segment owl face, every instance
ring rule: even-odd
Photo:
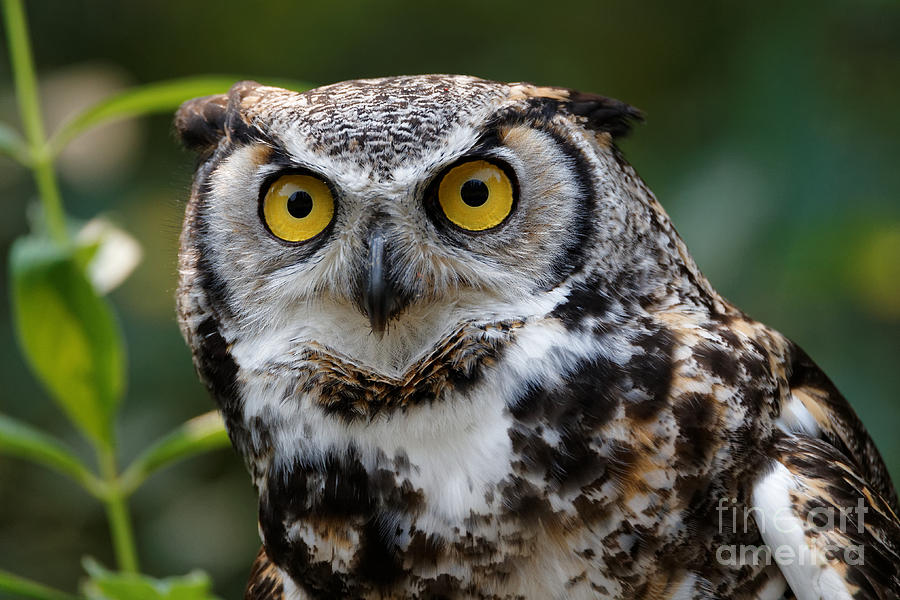
[[[347,358],[390,371],[400,368],[435,340],[468,322],[486,323],[544,313],[559,300],[557,292],[576,274],[588,269],[588,256],[621,254],[623,247],[616,237],[635,222],[627,213],[648,209],[640,199],[623,202],[621,165],[611,141],[637,113],[621,103],[596,96],[575,96],[566,90],[489,82],[469,77],[425,76],[346,82],[301,94],[242,82],[227,95],[198,99],[183,106],[175,123],[185,143],[204,153],[189,210],[196,230],[189,243],[201,259],[206,288],[218,311],[246,336],[281,340],[286,351],[303,341],[355,354]]]

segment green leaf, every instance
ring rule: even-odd
[[[10,265],[13,312],[19,341],[30,366],[58,404],[75,424],[94,441],[108,448],[112,440],[112,421],[124,387],[124,368],[123,347],[118,326],[108,303],[98,296],[79,264],[71,247],[64,249],[44,238],[30,236],[18,239],[13,245],[10,255]]]
[[[0,570],[0,594],[6,593],[15,594],[9,597],[20,599],[25,598],[41,600],[79,600],[76,596],[60,591],[54,589],[44,585],[4,571]]]
[[[212,586],[209,576],[201,571],[193,571],[183,576],[158,579],[138,574],[111,572],[91,558],[84,558],[83,565],[91,577],[83,586],[85,594],[89,600],[216,600],[211,591]]]
[[[73,479],[95,495],[102,496],[102,484],[81,461],[69,447],[53,437],[13,418],[0,414],[0,453],[26,459],[43,465]]]
[[[188,421],[156,442],[135,459],[121,476],[121,488],[125,494],[131,493],[154,472],[175,462],[203,452],[228,447],[230,443],[221,416],[215,411],[211,411]]]
[[[86,130],[105,122],[148,114],[172,112],[184,101],[196,97],[224,93],[240,78],[220,76],[199,76],[158,82],[132,88],[100,102],[78,114],[63,124],[53,136],[48,144],[50,156],[55,156],[75,137]],[[305,83],[281,80],[271,83],[299,91],[311,87]]]
[[[5,154],[24,164],[27,164],[29,153],[25,142],[17,131],[7,124],[0,122],[0,154]]]

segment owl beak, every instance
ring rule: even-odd
[[[383,232],[376,228],[370,233],[368,248],[368,257],[366,269],[366,280],[364,300],[364,309],[369,319],[372,331],[378,334],[383,334],[387,323],[396,312],[398,296],[390,280],[385,262],[385,237]]]

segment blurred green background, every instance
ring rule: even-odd
[[[26,4],[49,126],[109,93],[132,84],[205,73],[328,83],[351,78],[426,72],[448,72],[571,87],[617,97],[644,109],[648,119],[622,145],[628,158],[655,191],[713,285],[744,310],[799,342],[848,396],[882,450],[896,480],[900,479],[900,66],[900,2],[608,2],[462,1],[439,3],[391,0],[376,2],[238,2],[35,0]],[[157,436],[212,405],[196,378],[173,316],[177,238],[195,160],[174,142],[169,117],[108,125],[77,140],[59,163],[68,212],[84,220],[103,212],[139,238],[146,256],[135,274],[113,296],[128,341],[130,386],[120,426],[125,462]],[[239,598],[257,545],[255,496],[239,459],[230,451],[193,459],[156,476],[132,501],[143,571],[163,576],[199,567],[211,572],[221,597]],[[77,558],[87,553],[113,564],[102,507],[62,477],[23,462],[1,458],[0,463],[0,567],[70,590],[82,574]],[[28,172],[0,157],[0,271],[0,410],[54,432],[88,452],[28,373],[13,339],[9,317],[6,258],[10,242],[26,230],[26,206],[35,194]],[[4,38],[0,63],[0,121],[17,122]]]

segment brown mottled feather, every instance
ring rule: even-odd
[[[281,574],[277,567],[270,560],[262,546],[253,564],[243,600],[285,600]]]
[[[895,513],[900,513],[897,495],[880,454],[854,410],[830,380],[805,352],[796,345],[791,345],[792,362],[789,384],[794,397],[800,400],[817,422],[828,442],[851,460],[857,471],[888,503]]]
[[[329,412],[342,414],[345,419],[350,420],[363,417],[371,419],[380,413],[395,408],[405,408],[441,397],[447,390],[476,374],[479,367],[490,363],[504,346],[512,341],[516,331],[525,325],[524,321],[513,320],[490,324],[466,324],[437,344],[430,354],[414,364],[400,377],[390,377],[353,364],[352,360],[312,343],[304,356],[305,367],[301,371],[293,365],[287,368],[294,373],[302,373],[298,378],[298,388],[305,393],[315,394],[318,389],[322,391],[316,396],[320,404]]]

